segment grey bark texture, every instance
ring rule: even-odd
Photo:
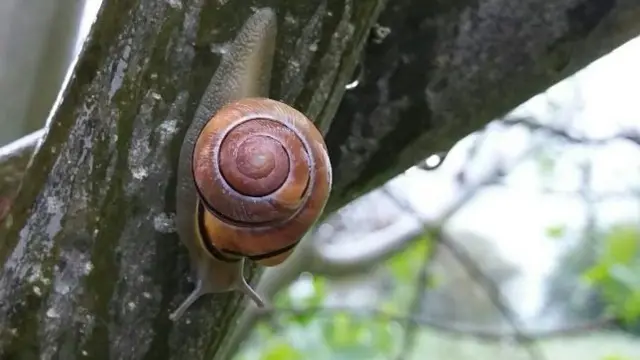
[[[4,266],[0,278],[0,359],[211,359],[243,302],[236,293],[209,297],[198,302],[177,324],[167,318],[192,289],[187,254],[173,230],[170,215],[175,208],[175,172],[181,139],[204,89],[218,65],[220,54],[255,7],[269,6],[277,12],[279,33],[272,87],[275,99],[285,97],[314,120],[330,104],[337,106],[382,3],[378,0],[280,1],[158,1],[152,0],[122,1],[105,0],[60,106],[33,160],[0,233],[0,260]]]
[[[336,179],[329,211],[342,203],[380,185],[430,154],[447,150],[460,139],[584,67],[593,61],[640,34],[640,3],[632,0],[528,0],[516,1],[504,0],[446,1],[396,0],[390,3],[380,17],[364,54],[360,85],[346,94],[326,136]]]
[[[432,153],[450,148],[459,139],[640,33],[640,3],[629,0],[524,0],[390,1],[383,10],[384,0],[333,0],[129,1],[105,0],[72,80],[46,134],[27,171],[14,204],[0,229],[0,262],[0,359],[211,359],[227,336],[243,303],[236,293],[212,296],[198,302],[179,323],[172,323],[167,316],[192,289],[186,251],[180,244],[172,226],[177,158],[182,137],[205,87],[216,68],[223,43],[229,41],[255,7],[270,6],[277,12],[279,31],[270,96],[292,105],[316,121],[326,137],[334,170],[334,189],[327,211],[332,211]],[[344,93],[353,75],[361,75],[359,86]],[[261,271],[249,265],[246,272],[255,281]]]

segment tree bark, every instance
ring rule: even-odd
[[[230,40],[254,6],[272,6],[279,15],[279,31],[271,96],[295,106],[315,121],[326,135],[334,170],[334,189],[327,211],[335,209],[434,152],[449,148],[459,139],[639,33],[640,4],[629,0],[521,0],[393,1],[386,7],[372,36],[368,35],[385,0],[251,1],[125,1],[105,0],[85,51],[81,55],[74,77],[27,172],[16,202],[0,231],[0,260],[5,265],[0,278],[0,357],[10,359],[52,358],[139,359],[207,359],[215,355],[242,304],[237,294],[211,296],[195,305],[180,322],[173,324],[166,317],[194,286],[186,279],[189,268],[186,252],[171,228],[176,163],[181,138],[205,87],[216,67],[221,43]],[[367,41],[360,85],[342,96]],[[247,273],[255,279],[259,271],[251,267]]]
[[[125,1],[105,0],[63,99],[27,172],[15,202],[0,231],[0,260],[4,266],[0,279],[0,359],[211,359],[243,302],[237,294],[209,296],[196,304],[178,323],[172,323],[167,317],[194,287],[188,279],[189,267],[186,251],[173,231],[170,213],[175,209],[174,190],[178,150],[190,118],[218,62],[223,42],[229,42],[255,7],[271,6],[278,13],[278,42],[272,86],[272,98],[283,99],[319,122],[333,117],[328,108],[337,106],[370,30],[382,6],[381,0],[253,1]],[[247,268],[249,276],[258,273]]]
[[[394,176],[434,153],[447,150],[462,138],[581,69],[640,33],[640,2],[629,0],[491,0],[469,1],[465,0],[445,1],[394,0],[381,15],[373,36],[366,49],[359,86],[346,93],[326,138],[337,181],[332,190],[333,197],[328,210],[336,209],[346,199],[353,198],[382,184]]]

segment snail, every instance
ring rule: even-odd
[[[250,259],[264,266],[275,266],[283,262],[292,252],[298,242],[318,219],[324,209],[331,189],[332,173],[325,143],[321,133],[305,115],[284,103],[268,98],[271,70],[276,38],[276,17],[272,9],[262,8],[249,18],[223,57],[202,98],[184,138],[179,158],[176,194],[176,226],[180,240],[188,249],[191,266],[195,276],[195,288],[169,317],[175,321],[198,299],[204,294],[238,291],[246,295],[260,308],[266,304],[246,281],[243,274],[244,260]]]

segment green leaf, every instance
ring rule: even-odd
[[[609,235],[606,240],[607,245],[606,256],[606,260],[625,263],[630,263],[638,255],[639,235],[637,229],[632,227],[616,227]]]
[[[549,152],[540,152],[537,157],[538,163],[538,167],[542,174],[542,176],[548,176],[552,175],[555,169],[556,162],[556,158],[552,156]]]
[[[640,318],[640,279],[637,275],[640,271],[640,240],[638,229],[634,226],[614,226],[605,238],[603,252],[597,263],[585,272],[583,276],[587,281],[598,286],[602,294],[608,309],[612,314],[619,317],[626,322],[632,322]]]
[[[280,342],[278,342],[266,348],[261,358],[264,360],[302,360],[307,358],[302,353],[288,344]]]
[[[557,239],[561,238],[565,235],[566,231],[566,227],[563,225],[554,225],[556,226],[551,226],[546,229],[546,235],[551,238]]]
[[[393,257],[387,261],[387,265],[395,279],[399,280],[412,282],[421,267],[425,262],[425,255],[431,251],[430,247],[432,243],[431,237],[429,234],[425,234],[414,241],[413,244],[401,253]]]
[[[314,276],[313,278],[314,296],[308,300],[308,306],[314,307],[319,306],[323,303],[326,297],[327,293],[327,282],[325,278],[317,276]]]
[[[610,355],[603,356],[601,360],[632,360],[628,357],[619,355],[610,354]]]
[[[623,306],[622,316],[624,320],[630,323],[634,321],[640,317],[640,290],[636,290],[629,296],[625,300]]]
[[[609,268],[606,264],[602,263],[598,263],[589,269],[584,272],[582,276],[586,281],[592,284],[598,284],[606,280],[609,276]]]
[[[329,335],[330,343],[337,347],[343,347],[351,345],[357,342],[357,332],[351,325],[351,320],[348,314],[339,313],[341,314],[336,314],[333,318],[333,322],[328,330]]]

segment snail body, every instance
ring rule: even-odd
[[[262,299],[247,283],[243,274],[244,260],[250,259],[264,266],[277,266],[289,256],[299,241],[322,213],[330,192],[332,179],[331,168],[324,140],[318,129],[302,113],[283,103],[267,98],[276,34],[276,19],[273,11],[267,8],[258,11],[248,19],[219,66],[204,94],[185,136],[180,154],[176,195],[176,224],[179,237],[188,250],[196,284],[194,290],[169,317],[175,321],[203,294],[233,291],[241,291],[261,307],[265,305]]]

